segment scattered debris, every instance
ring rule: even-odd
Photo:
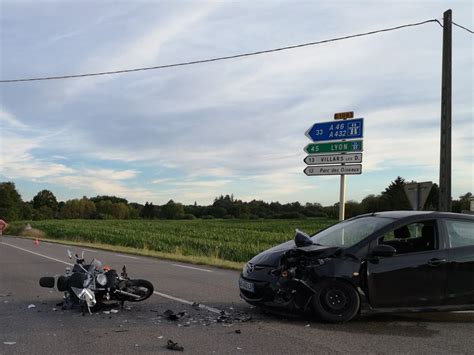
[[[241,334],[241,330],[240,329],[236,329],[235,332],[237,334]]]
[[[0,297],[8,297],[12,295],[9,293],[5,293],[7,294],[0,294]]]
[[[172,341],[174,340],[169,339],[167,343],[166,348],[170,350],[180,351],[184,351],[184,347],[180,345],[176,342]]]
[[[238,350],[242,350],[243,349],[239,347],[235,348]]]
[[[57,311],[57,308],[52,308],[52,311]]]
[[[111,309],[110,312],[111,313],[115,314],[119,312],[117,309]]]
[[[310,326],[311,328],[311,324],[306,324],[305,327],[309,328]]]
[[[108,315],[109,313],[110,315],[110,311],[103,311],[103,313]]]
[[[7,341],[2,343],[5,345],[15,345],[16,343],[17,342],[13,342]]]
[[[193,302],[192,307],[197,308],[201,307],[200,306],[200,303],[196,302]]]
[[[128,332],[128,329],[117,329],[119,330],[115,330],[115,332],[119,333],[124,332]]]
[[[35,308],[37,307],[33,304],[30,304],[30,306],[29,304],[27,308],[30,309]]]
[[[186,312],[182,311],[183,312],[174,313],[174,311],[167,309],[163,314],[167,319],[175,321],[181,318],[186,315]]]
[[[164,336],[159,336],[158,339],[162,339],[163,337]]]

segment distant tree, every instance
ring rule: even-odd
[[[405,181],[402,177],[398,176],[385,190],[381,195],[381,210],[411,210],[411,206],[404,190]]]
[[[128,214],[129,210],[126,204],[122,202],[115,203],[110,200],[101,200],[95,203],[96,207],[96,212],[97,218],[104,219],[126,219],[130,216]]]
[[[345,219],[353,217],[359,215],[363,213],[361,205],[357,202],[353,200],[350,200],[345,203]]]
[[[8,222],[18,220],[22,218],[22,212],[23,202],[20,195],[17,191],[14,182],[2,182],[0,185],[0,218],[4,219]]]
[[[128,204],[128,202],[126,199],[114,196],[102,195],[103,196],[99,195],[90,199],[90,200],[96,203],[102,201],[109,201],[113,203],[121,203]]]
[[[30,220],[34,219],[35,214],[35,210],[30,202],[23,202],[22,204],[21,213],[22,217],[20,217],[24,220]]]
[[[184,207],[181,203],[176,203],[172,200],[171,200],[166,204],[161,207],[161,216],[167,219],[179,219],[184,218],[185,213],[184,211]]]
[[[471,192],[466,193],[466,194],[459,196],[459,200],[453,200],[452,203],[452,212],[462,213],[460,212],[465,211],[471,210],[470,209],[470,200],[472,196]]]
[[[42,207],[46,207],[50,209],[54,212],[56,212],[58,208],[58,203],[56,198],[54,194],[50,191],[45,189],[37,193],[34,197],[32,201],[33,207],[38,210]]]
[[[139,214],[140,217],[143,218],[148,219],[152,219],[156,217],[155,212],[155,208],[153,205],[153,203],[148,203],[147,201],[144,206],[141,210]]]
[[[372,194],[371,194],[367,196],[362,200],[360,205],[361,213],[372,213],[377,212],[382,210],[380,204],[381,206],[380,196],[376,196]]]
[[[96,205],[91,201],[85,197],[81,199],[75,199],[66,201],[64,205],[60,210],[60,217],[67,219],[87,219],[91,218],[95,215],[96,209]]]

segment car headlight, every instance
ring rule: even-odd
[[[242,274],[246,274],[247,267],[247,263],[245,264],[244,265],[242,270]]]
[[[101,286],[105,286],[107,283],[107,278],[105,274],[98,274],[96,277],[96,282]]]

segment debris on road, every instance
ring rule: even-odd
[[[29,304],[27,308],[30,309],[35,308],[37,307],[33,304],[30,304],[30,306]]]
[[[13,342],[7,341],[2,343],[5,345],[15,345],[16,343],[17,342]]]
[[[235,330],[236,335],[237,334],[241,334],[241,330],[240,329],[236,329],[238,330]]]
[[[172,341],[174,340],[169,339],[166,346],[167,349],[177,351],[184,351],[184,347],[180,345],[176,342]]]
[[[169,309],[162,314],[167,318],[167,319],[175,321],[185,316],[186,314],[186,312],[182,311],[177,313],[173,313],[175,312]]]
[[[224,327],[231,327],[235,324],[248,322],[253,320],[251,316],[245,313],[233,311],[233,312],[222,311],[218,314],[212,313],[208,313],[190,314],[185,311],[176,312],[168,308],[163,314],[163,318],[170,320],[168,321],[178,322],[177,327],[189,327],[195,325],[208,326],[212,324],[220,324]],[[161,316],[152,319],[158,319],[159,324]]]

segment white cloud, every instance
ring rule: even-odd
[[[9,128],[18,129],[25,129],[29,127],[25,124],[21,122],[13,115],[0,107],[0,128],[4,131]]]

